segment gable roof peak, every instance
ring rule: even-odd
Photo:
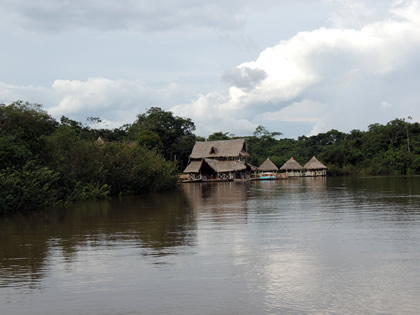
[[[258,170],[263,171],[277,171],[278,169],[278,168],[268,157],[258,168]]]
[[[190,155],[190,158],[194,159],[198,159],[210,157],[216,158],[219,157],[247,157],[249,156],[246,150],[246,144],[245,139],[234,139],[230,140],[221,140],[200,142],[196,142]]]
[[[297,170],[301,170],[304,168],[292,157],[287,161],[286,161],[280,169],[281,170],[293,170],[291,171]]]
[[[324,169],[328,169],[325,165],[320,162],[314,155],[309,162],[305,164],[304,168],[310,170]]]

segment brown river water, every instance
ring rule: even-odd
[[[27,215],[16,215],[0,218],[0,314],[206,314],[300,314],[304,313],[341,314],[420,314],[420,177],[379,177],[361,178],[347,177],[343,178],[305,178],[266,182],[186,184],[178,192],[74,204],[66,208],[60,207]]]

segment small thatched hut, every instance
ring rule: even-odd
[[[268,157],[258,168],[259,171],[262,172],[277,172],[278,170],[278,168]]]
[[[103,145],[105,143],[103,139],[99,136],[96,141],[96,144],[101,145]]]
[[[305,167],[305,176],[326,176],[328,168],[323,164],[314,156],[313,156],[309,162],[305,164],[304,169]]]
[[[280,171],[287,173],[287,176],[290,177],[295,177],[304,175],[302,173],[304,169],[292,156],[288,161],[283,164],[283,165],[280,169]]]

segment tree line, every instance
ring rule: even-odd
[[[185,158],[195,141],[192,132],[196,127],[190,120],[177,117],[158,108],[152,108],[146,113],[138,116],[137,120],[132,124],[113,129],[95,129],[64,116],[58,121],[53,118],[39,105],[19,101],[8,105],[0,104],[0,214],[18,211],[30,211],[61,203],[80,200],[107,198],[111,196],[133,194],[174,189],[177,184],[177,164],[173,157]],[[100,118],[90,117],[89,122],[98,122]],[[99,136],[105,139],[103,143],[96,141]]]
[[[368,131],[353,130],[348,133],[341,132],[335,129],[309,137],[303,135],[297,139],[277,138],[281,133],[268,131],[259,125],[252,136],[247,137],[248,149],[251,164],[259,166],[268,156],[279,168],[292,156],[303,165],[314,155],[329,168],[329,175],[411,175],[420,174],[420,124],[416,122],[412,123],[410,117],[406,119],[395,119],[383,125],[377,123],[369,125]],[[228,133],[218,132],[209,137],[213,139],[229,139]]]
[[[216,132],[205,138],[194,135],[195,125],[191,119],[177,116],[156,106],[138,115],[133,123],[112,129],[102,128],[93,128],[88,124],[101,122],[99,118],[90,116],[85,124],[63,116],[59,121],[50,116],[40,105],[18,101],[7,105],[0,103],[0,214],[21,210],[32,210],[70,201],[104,198],[112,196],[176,189],[177,175],[188,165],[188,157],[196,141],[224,140],[238,138],[228,132]],[[420,174],[420,124],[403,119],[395,119],[386,124],[371,124],[367,131],[353,130],[348,133],[333,130],[310,137],[302,136],[297,139],[280,138],[281,132],[271,132],[259,125],[252,135],[243,137],[247,139],[250,163],[258,167],[268,156],[279,167],[292,156],[303,165],[315,154],[329,169],[329,175],[395,175]],[[97,142],[98,136],[103,139],[104,143]]]

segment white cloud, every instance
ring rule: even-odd
[[[10,84],[0,81],[0,103],[5,103],[5,104],[13,102],[19,100],[25,101],[30,100],[34,103],[41,103],[47,100],[51,100],[52,95],[50,89],[41,87],[36,87],[28,85],[24,86]]]
[[[326,105],[309,99],[305,99],[301,101],[293,103],[286,107],[274,112],[266,112],[256,116],[256,119],[260,121],[275,121],[279,122],[302,123],[309,123],[313,126],[310,135],[314,135],[322,131],[326,126],[329,119],[331,119],[327,113],[328,109]]]
[[[226,93],[210,93],[189,104],[179,105],[172,108],[174,112],[191,116],[198,126],[229,126],[229,121],[233,118],[251,122],[245,125],[251,128],[258,124],[264,124],[268,120],[289,121],[312,124],[311,134],[334,128],[348,130],[355,128],[363,128],[377,120],[385,122],[396,117],[379,115],[375,104],[381,103],[384,97],[391,99],[403,96],[407,93],[417,94],[417,90],[411,87],[412,82],[420,79],[417,74],[410,70],[415,64],[420,65],[420,56],[416,53],[420,48],[420,9],[416,1],[393,7],[386,19],[366,25],[360,29],[322,28],[313,31],[300,33],[288,40],[281,41],[278,45],[265,49],[255,61],[244,63],[238,66],[239,73],[243,73],[244,68],[265,73],[265,78],[257,81],[252,85],[230,87]],[[399,101],[399,111],[389,111],[388,115],[404,112],[419,116],[420,110],[416,108],[417,97],[415,102]],[[394,82],[397,75],[403,81]],[[236,132],[232,127],[224,130]]]
[[[86,111],[105,110],[117,105],[121,109],[127,108],[126,98],[137,99],[140,95],[144,93],[145,88],[138,82],[134,81],[117,81],[104,78],[91,78],[86,81],[74,80],[55,80],[52,86],[53,91],[61,100],[57,106],[53,106],[49,108],[49,112],[54,116],[71,114]]]
[[[115,125],[116,121],[123,123],[131,122],[135,120],[137,114],[144,112],[146,108],[155,107],[161,107],[165,108],[167,104],[180,97],[185,97],[190,92],[186,89],[175,84],[170,84],[161,88],[152,88],[139,81],[121,80],[113,80],[105,78],[90,78],[86,81],[74,80],[56,80],[52,85],[51,93],[55,95],[60,100],[57,105],[48,106],[48,110],[53,116],[58,117],[62,115],[72,115],[83,114],[84,117],[101,113],[110,125]]]
[[[138,80],[124,80],[107,78],[107,74],[85,80],[55,80],[50,88],[12,85],[0,82],[0,102],[9,102],[20,99],[43,103],[54,116],[68,115],[72,118],[82,120],[89,116],[99,116],[112,125],[134,121],[136,115],[153,106],[174,110],[175,114],[192,118],[200,135],[207,135],[215,131],[227,131],[240,135],[251,134],[257,125],[271,126],[289,136],[297,136],[303,133],[301,126],[305,125],[305,131],[313,134],[334,128],[345,131],[355,128],[363,129],[373,122],[383,123],[395,118],[411,116],[417,121],[420,117],[418,89],[420,78],[417,70],[420,66],[420,9],[418,1],[404,1],[393,4],[385,15],[371,10],[362,21],[351,22],[351,13],[360,10],[367,2],[350,2],[346,0],[329,0],[337,9],[350,7],[348,20],[334,25],[300,33],[263,50],[255,60],[239,64],[235,69],[220,74],[231,85],[224,89],[209,90],[208,85],[201,90],[208,90],[199,95],[190,87],[155,80],[160,86],[156,87]],[[182,15],[175,8],[191,9],[191,16],[175,27],[202,23],[194,19],[209,6],[219,8],[209,10],[207,19],[217,27],[217,18],[224,19],[230,14],[240,17],[242,13],[241,6],[252,6],[253,1],[247,1],[243,4],[217,1],[213,4],[199,4],[185,0],[174,2],[143,2],[151,6],[140,9],[151,11],[144,20],[134,21],[139,13],[136,9],[139,4],[129,1],[126,7],[114,2],[57,2],[49,8],[50,0],[43,0],[36,6],[29,8],[20,1],[6,1],[8,8],[28,25],[40,23],[45,27],[51,26],[51,14],[47,12],[45,23],[40,18],[42,14],[31,14],[27,10],[55,10],[64,5],[70,8],[68,17],[63,17],[64,12],[58,12],[57,18],[71,19],[62,27],[69,28],[78,26],[99,28],[140,27],[154,29],[161,21],[163,28],[171,26],[162,22],[159,17],[152,21],[154,14],[162,15],[169,10],[175,11],[168,19],[182,19]],[[217,61],[204,57],[201,70],[197,61],[195,73],[205,72]],[[88,17],[98,10],[105,10],[102,20],[89,22]],[[113,22],[106,19],[112,10],[116,10]],[[227,9],[218,16],[215,12],[222,8]],[[195,77],[189,77],[183,82],[193,82]],[[292,125],[298,126],[293,130],[284,130]],[[169,80],[177,83],[176,75]],[[169,52],[161,50],[162,57]],[[91,22],[97,24],[90,26],[84,24]],[[272,6],[274,1],[266,0]],[[152,71],[155,67],[146,68]]]
[[[152,88],[139,81],[121,80],[113,80],[105,78],[90,78],[84,81],[78,80],[55,80],[50,88],[45,88],[25,86],[18,86],[7,84],[0,82],[0,98],[1,102],[8,103],[18,100],[28,100],[35,103],[41,103],[53,117],[59,118],[63,115],[82,121],[90,116],[98,116],[110,127],[117,127],[123,124],[132,122],[136,119],[136,115],[145,111],[146,109],[154,106],[163,108],[175,99],[187,97],[191,92],[187,89],[173,83],[161,88]]]

